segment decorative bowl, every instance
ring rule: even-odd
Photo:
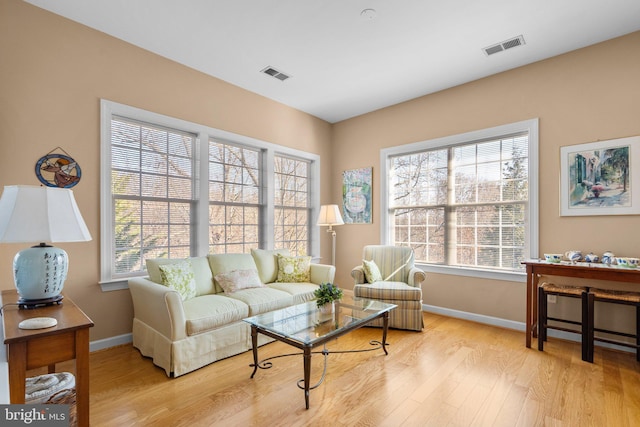
[[[546,261],[552,263],[560,263],[562,259],[563,255],[564,254],[551,254],[545,253],[544,256]]]

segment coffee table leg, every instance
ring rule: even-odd
[[[383,318],[383,332],[382,343],[382,347],[385,353],[385,355],[389,355],[388,354],[386,347],[386,340],[388,329],[389,317],[389,313],[388,311],[384,313]]]
[[[304,362],[304,385],[305,401],[306,409],[309,409],[310,380],[311,360],[311,347],[306,347],[305,345],[304,350],[303,358]]]
[[[251,378],[253,378],[258,368],[258,349],[257,334],[258,336],[257,327],[253,325],[251,326],[252,346],[254,362],[253,365],[254,369],[250,377]]]

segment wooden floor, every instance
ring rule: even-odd
[[[258,371],[254,379],[250,379],[251,351],[219,362],[172,380],[129,345],[96,352],[91,354],[91,426],[100,426],[406,426],[640,426],[640,365],[633,354],[596,347],[594,364],[581,361],[579,344],[551,338],[542,352],[524,347],[524,333],[426,313],[426,329],[421,333],[391,330],[388,339],[390,343],[388,357],[381,351],[330,355],[327,375],[323,384],[311,391],[310,410],[305,410],[303,393],[295,383],[302,377],[302,357],[298,356],[274,359],[272,369]],[[381,329],[364,328],[342,337],[329,345],[330,349],[367,348],[369,340],[380,339]],[[290,352],[293,348],[281,343],[272,343],[260,348],[260,358]],[[322,355],[317,355],[312,360],[312,381],[322,372]]]

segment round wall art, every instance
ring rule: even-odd
[[[35,167],[35,172],[39,180],[45,185],[51,187],[70,188],[74,186],[80,181],[81,175],[81,169],[77,162],[67,154],[49,153],[39,159]]]

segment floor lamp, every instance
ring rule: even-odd
[[[333,228],[333,226],[340,225],[344,224],[338,205],[333,204],[331,205],[322,205],[320,210],[320,214],[317,223],[318,226],[328,226],[327,232],[332,234],[332,265],[336,266],[335,265],[336,243],[336,232]]]

